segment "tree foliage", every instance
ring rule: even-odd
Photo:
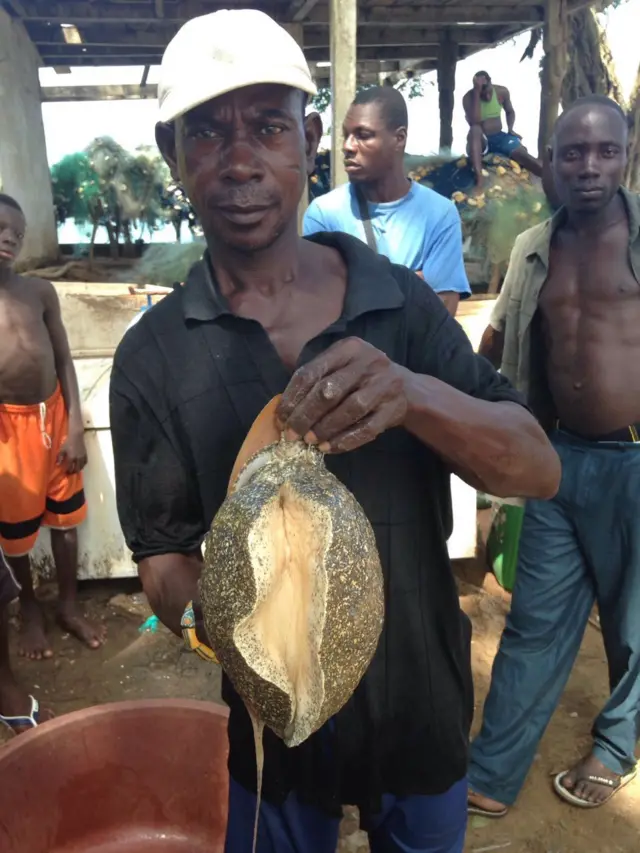
[[[134,229],[152,231],[168,223],[174,224],[178,241],[182,222],[186,220],[193,233],[196,228],[195,214],[189,202],[171,177],[169,170],[155,147],[142,146],[130,153],[109,136],[96,139],[83,151],[65,157],[51,169],[54,198],[58,221],[62,223],[72,217],[79,226],[87,224],[91,226],[90,254],[92,258],[97,229],[102,226],[107,230],[112,256],[117,257],[120,251],[120,244],[124,243],[126,253],[132,245]]]
[[[54,201],[57,219],[60,224],[64,223],[67,218],[73,218],[78,224],[83,225],[89,221],[93,221],[94,209],[100,192],[98,175],[91,165],[89,158],[84,151],[66,156],[54,166],[51,171]]]
[[[402,92],[410,100],[422,96],[424,92],[422,77],[409,71],[406,76],[400,82],[395,84],[395,88]],[[332,100],[331,88],[328,86],[318,88],[318,94],[312,98],[310,102],[310,106],[320,113],[324,112],[331,106]],[[357,85],[356,93],[373,87],[377,84],[368,83]],[[383,85],[394,85],[389,80]]]

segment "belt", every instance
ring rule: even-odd
[[[596,443],[601,442],[623,442],[636,443],[640,442],[640,424],[634,424],[621,428],[610,433],[594,436],[587,436],[567,427],[558,420],[556,422],[556,428],[568,434],[579,438],[583,440]]]

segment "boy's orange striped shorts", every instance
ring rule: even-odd
[[[76,528],[85,518],[87,513],[82,473],[69,474],[57,460],[68,433],[68,417],[60,386],[46,402],[32,405],[0,404],[0,547],[9,558],[27,554],[33,549],[41,526],[62,529]]]

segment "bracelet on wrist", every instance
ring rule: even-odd
[[[218,664],[220,664],[213,650],[198,639],[196,630],[197,622],[193,603],[191,600],[186,607],[181,620],[181,626],[183,638],[186,648],[194,652],[204,660]]]

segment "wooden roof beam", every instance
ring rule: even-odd
[[[97,66],[141,66],[159,64],[163,54],[138,53],[132,50],[123,54],[116,54],[110,50],[101,55],[89,53],[59,53],[51,54],[46,52],[42,54],[43,65],[48,66],[66,64],[72,67]],[[383,47],[370,47],[358,48],[357,55],[358,60],[387,60],[391,61],[410,60],[420,61],[425,60],[437,62],[439,54],[439,47],[426,45],[408,46],[404,45],[398,46],[388,45]],[[308,60],[325,62],[329,60],[328,50],[324,48],[310,48],[304,50]],[[470,47],[465,49],[461,47],[461,59],[475,51]]]
[[[443,28],[434,27],[392,27],[378,28],[371,26],[363,26],[358,28],[357,41],[359,47],[375,47],[411,45],[439,45],[442,40]],[[477,45],[484,46],[493,44],[497,39],[500,31],[499,27],[479,27],[455,27],[456,43],[463,45]],[[328,29],[320,26],[304,26],[304,48],[325,47],[329,42],[329,36]]]
[[[30,0],[27,6],[26,0],[4,0],[15,5],[19,1],[25,12],[24,19],[29,22],[60,23],[72,23],[79,27],[94,24],[134,24],[163,22],[180,25],[190,18],[212,11],[212,5],[204,0],[181,0],[180,4],[165,5],[164,18],[156,18],[154,5],[143,6],[134,2],[111,2],[89,3],[80,1],[58,2],[51,0]],[[359,12],[359,25],[374,25],[401,26],[408,24],[423,26],[442,24],[455,25],[468,23],[537,25],[544,23],[544,2],[540,1],[539,5],[484,5],[468,1],[467,5],[429,4],[415,6],[387,5],[360,7]],[[281,20],[307,20],[311,23],[328,24],[328,7],[309,0],[291,0],[285,15],[280,16]],[[570,0],[568,7],[570,11],[589,5],[589,0]]]
[[[8,10],[13,13],[14,17],[19,17],[24,18],[28,15],[21,0],[4,0],[3,6],[9,7]]]
[[[82,44],[74,45],[60,43],[40,45],[38,49],[42,57],[66,57],[72,59],[76,57],[90,57],[98,59],[109,57],[117,58],[127,56],[136,56],[148,59],[143,64],[154,64],[155,57],[162,56],[165,46],[148,46],[135,44],[129,45],[114,44],[110,45],[95,45],[83,42]]]
[[[157,99],[157,84],[148,84],[146,86],[136,85],[57,86],[53,87],[42,87],[41,92],[42,101],[46,103],[55,102],[112,101],[129,100]],[[396,70],[396,66],[389,62],[379,62],[367,60],[358,63],[357,68],[358,81],[377,82],[377,74],[384,73],[389,74]],[[314,75],[319,85],[327,85],[329,81],[330,68],[321,68],[316,70]],[[422,62],[426,71],[435,67],[435,62]]]
[[[49,22],[53,24],[70,23],[80,26],[98,22],[105,23],[125,23],[138,24],[151,21],[157,21],[156,8],[160,4],[156,1],[145,6],[135,2],[120,2],[114,3],[103,0],[97,3],[90,3],[79,0],[56,2],[52,0],[29,0],[28,4],[23,0],[23,4],[26,8],[24,18],[28,21],[36,21]],[[163,19],[180,25],[190,18],[212,11],[211,4],[202,0],[181,0],[180,4],[165,5],[165,13]]]
[[[297,22],[303,22],[318,3],[318,0],[291,0],[289,5],[283,16],[284,21]]]
[[[89,25],[85,25],[81,27],[84,46],[121,46],[154,47],[164,49],[179,29],[178,25],[159,19],[152,22],[143,22],[135,26],[128,24],[102,24],[95,21]],[[41,22],[27,22],[27,27],[31,39],[34,44],[44,46],[65,44],[60,26],[48,26]]]
[[[77,101],[104,101],[150,99],[157,99],[157,88],[156,84],[136,85],[122,85],[41,87],[41,101],[46,102]]]
[[[392,28],[410,25],[428,28],[440,25],[460,26],[464,27],[468,24],[487,25],[519,24],[523,27],[541,25],[544,21],[544,6],[522,5],[470,5],[465,6],[451,5],[427,5],[405,6],[401,5],[371,6],[360,8],[358,22],[360,27],[382,25]],[[318,5],[309,16],[308,24],[328,24],[327,9]]]
[[[125,27],[116,29],[83,28],[83,45],[89,53],[95,48],[100,50],[110,48],[143,50],[156,48],[164,50],[172,35],[161,31],[151,30],[137,32]],[[438,45],[442,38],[443,28],[399,27],[382,28],[370,27],[359,27],[358,32],[358,44],[363,47],[372,46],[403,45]],[[455,27],[457,43],[463,45],[490,45],[512,33],[514,28],[486,27]],[[304,47],[329,47],[329,29],[321,26],[305,26],[304,31]],[[59,32],[50,33],[51,27],[32,34],[33,44],[47,52],[48,47],[55,49],[66,46]]]

